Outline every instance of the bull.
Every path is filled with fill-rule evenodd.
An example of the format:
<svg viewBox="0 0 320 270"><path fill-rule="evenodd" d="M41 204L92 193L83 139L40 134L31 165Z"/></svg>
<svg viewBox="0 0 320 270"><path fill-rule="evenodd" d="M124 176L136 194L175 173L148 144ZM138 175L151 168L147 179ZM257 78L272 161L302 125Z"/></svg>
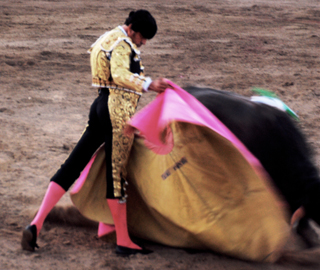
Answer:
<svg viewBox="0 0 320 270"><path fill-rule="evenodd" d="M238 138L260 161L287 203L292 214L302 206L306 215L298 222L296 229L308 246L311 247L318 245L317 236L310 226L309 222L310 218L320 225L320 180L317 168L313 163L311 151L305 138L292 119L287 113L266 104L253 102L248 98L231 92L191 86L183 88L195 97L205 106L238 137Z"/></svg>

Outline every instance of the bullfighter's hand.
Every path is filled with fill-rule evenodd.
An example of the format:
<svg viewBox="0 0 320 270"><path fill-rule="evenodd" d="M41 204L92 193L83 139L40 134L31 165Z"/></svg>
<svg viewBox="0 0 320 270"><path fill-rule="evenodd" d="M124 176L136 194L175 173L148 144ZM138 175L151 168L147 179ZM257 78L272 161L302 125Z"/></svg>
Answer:
<svg viewBox="0 0 320 270"><path fill-rule="evenodd" d="M160 93L164 91L168 88L170 88L170 86L164 78L159 78L157 79L151 83L148 89L149 90L154 91Z"/></svg>

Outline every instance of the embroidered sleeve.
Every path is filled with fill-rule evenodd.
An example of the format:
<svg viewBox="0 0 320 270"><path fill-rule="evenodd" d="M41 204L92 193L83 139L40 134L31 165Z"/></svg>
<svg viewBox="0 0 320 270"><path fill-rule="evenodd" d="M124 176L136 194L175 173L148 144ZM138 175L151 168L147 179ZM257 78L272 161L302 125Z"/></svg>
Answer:
<svg viewBox="0 0 320 270"><path fill-rule="evenodd" d="M112 79L113 79L114 83L123 87L131 89L139 92L143 92L143 85L146 80L146 78L142 75L137 74L133 74L130 70L130 55L132 51L130 45L123 41L122 41L113 50L110 62Z"/></svg>

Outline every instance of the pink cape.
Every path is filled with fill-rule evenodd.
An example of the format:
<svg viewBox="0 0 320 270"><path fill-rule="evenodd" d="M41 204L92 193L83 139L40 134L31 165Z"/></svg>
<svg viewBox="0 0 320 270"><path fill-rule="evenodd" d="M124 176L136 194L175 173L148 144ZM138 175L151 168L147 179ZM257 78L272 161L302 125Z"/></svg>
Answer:
<svg viewBox="0 0 320 270"><path fill-rule="evenodd" d="M260 163L229 129L195 98L169 81L171 88L158 95L155 100L135 115L128 124L126 132L138 134L134 142L127 167L129 185L127 189L128 196L128 227L131 233L137 237L176 247L209 249L245 259L274 261L287 238L289 230L285 211L281 200L272 184L267 173ZM90 219L109 224L114 224L106 200L106 169L104 148L100 148L83 171L71 192L71 199L82 214ZM201 157L208 157L204 162Z"/></svg>
<svg viewBox="0 0 320 270"><path fill-rule="evenodd" d="M170 81L167 82L172 86L172 89L166 89L166 91L157 95L156 99L136 114L128 124L127 132L132 132L136 131L140 136L144 137L146 146L154 152L161 155L168 154L173 148L174 143L172 134L169 126L171 122L186 122L207 127L216 132L231 142L240 152L254 169L258 175L263 178L269 177L260 162L243 144L231 131L200 102L194 97L181 88Z"/></svg>

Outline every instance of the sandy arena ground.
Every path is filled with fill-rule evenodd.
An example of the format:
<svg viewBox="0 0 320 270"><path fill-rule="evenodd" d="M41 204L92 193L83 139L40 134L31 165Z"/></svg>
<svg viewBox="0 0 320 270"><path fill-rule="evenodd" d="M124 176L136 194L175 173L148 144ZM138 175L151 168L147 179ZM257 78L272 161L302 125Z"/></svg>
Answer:
<svg viewBox="0 0 320 270"><path fill-rule="evenodd" d="M272 90L297 112L301 120L299 124L311 144L315 154L315 163L319 168L320 160L320 0L255 1L207 0L175 0L159 1L135 0L83 1L41 0L7 1L1 0L0 6L0 199L0 269L108 269L112 270L137 269L151 270L162 269L247 269L279 270L284 269L319 269L319 266L295 263L289 260L274 265L246 262L209 252L194 253L150 243L146 245L156 252L146 256L138 255L120 259L114 253L115 235L102 240L96 239L96 227L87 228L51 223L45 224L38 241L41 248L34 253L20 250L21 230L31 221L32 215L40 204L50 179L73 148L86 124L89 108L97 93L91 86L88 48L103 33L122 23L132 9L144 8L150 10L157 20L159 29L155 38L142 48L142 58L147 74L153 78L164 76L179 85L198 85L233 91L247 96L251 95L251 89L256 86ZM298 251L304 247L294 235L288 249ZM143 95L140 108L155 98L153 92ZM70 199L67 193L59 205L71 205Z"/></svg>

